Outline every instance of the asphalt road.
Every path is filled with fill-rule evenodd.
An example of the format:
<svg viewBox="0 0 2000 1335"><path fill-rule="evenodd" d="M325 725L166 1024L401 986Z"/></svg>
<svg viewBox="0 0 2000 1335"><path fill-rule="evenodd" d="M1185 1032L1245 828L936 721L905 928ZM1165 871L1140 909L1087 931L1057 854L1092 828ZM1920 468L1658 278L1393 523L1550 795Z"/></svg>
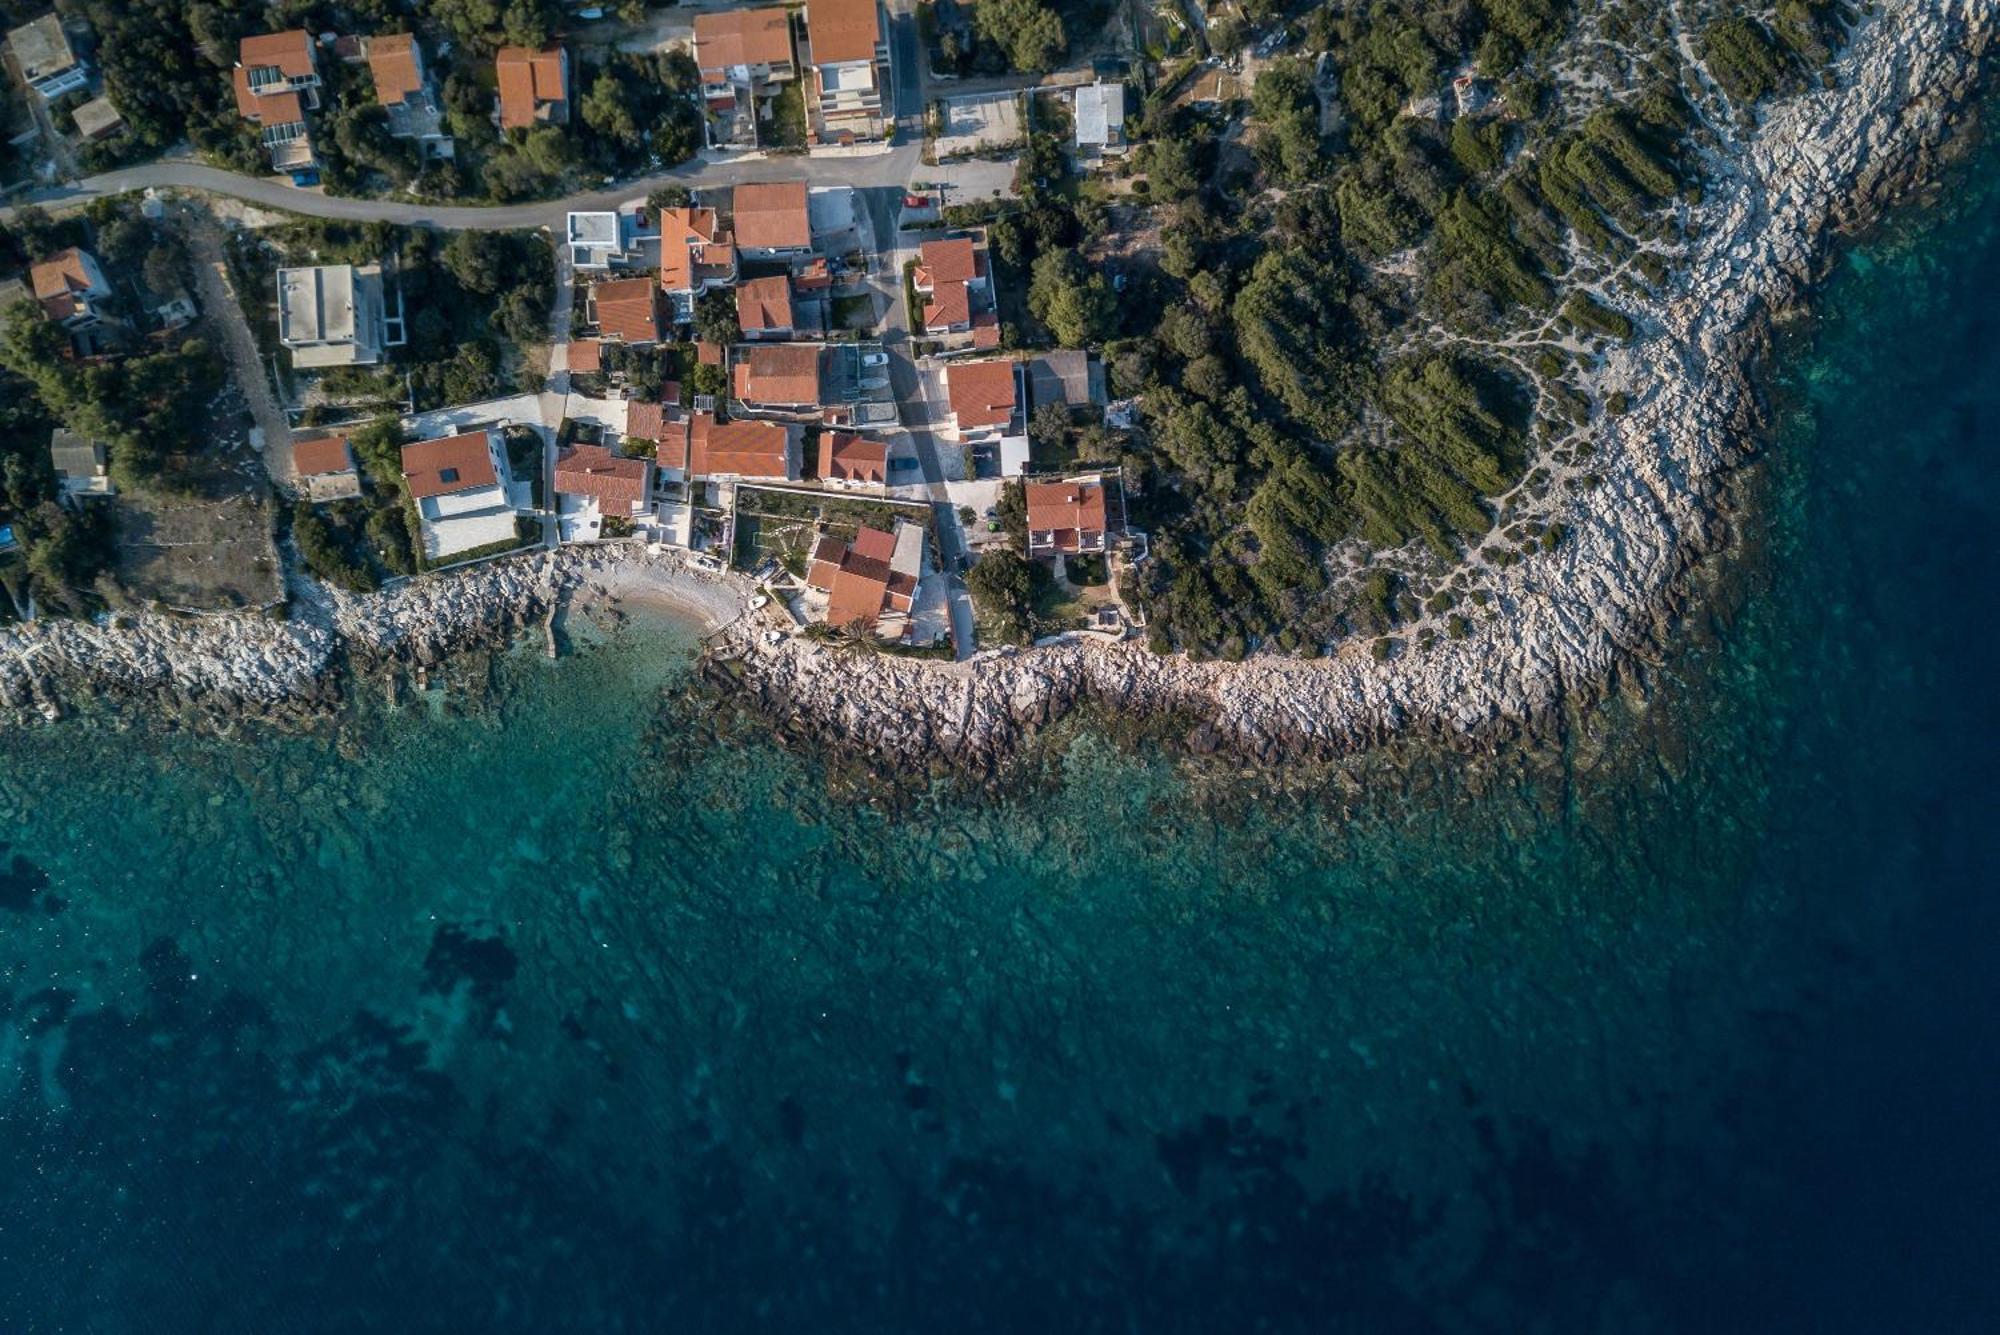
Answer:
<svg viewBox="0 0 2000 1335"><path fill-rule="evenodd" d="M567 212L607 210L673 183L692 188L755 182L803 180L809 184L902 187L920 162L917 144L910 143L877 153L850 157L786 156L763 158L699 158L672 169L557 200L495 206L448 206L407 201L345 198L295 187L273 178L247 176L193 161L167 160L119 170L32 192L21 203L57 207L153 187L197 190L313 217L363 222L377 221L450 230L561 230ZM9 218L16 209L10 205L0 216Z"/></svg>

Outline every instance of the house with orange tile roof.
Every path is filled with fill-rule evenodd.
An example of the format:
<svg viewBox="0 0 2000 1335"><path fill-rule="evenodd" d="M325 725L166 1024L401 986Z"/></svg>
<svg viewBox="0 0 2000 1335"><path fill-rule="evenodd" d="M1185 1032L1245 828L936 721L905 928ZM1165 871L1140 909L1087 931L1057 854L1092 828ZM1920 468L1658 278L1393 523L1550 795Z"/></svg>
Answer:
<svg viewBox="0 0 2000 1335"><path fill-rule="evenodd" d="M591 287L588 300L589 319L597 326L601 339L618 341L633 345L647 345L660 341L660 328L657 305L657 287L649 276L596 282Z"/></svg>
<svg viewBox="0 0 2000 1335"><path fill-rule="evenodd" d="M954 347L998 346L998 324L984 235L980 234L922 242L918 261L912 272L912 287L925 299L921 315L924 336ZM982 344L975 334L984 328L993 331L990 342Z"/></svg>
<svg viewBox="0 0 2000 1335"><path fill-rule="evenodd" d="M973 361L950 361L943 367L948 410L939 432L954 443L971 446L976 454L991 453L1000 476L1018 476L1026 469L1030 454L1019 364L1009 359L985 359Z"/></svg>
<svg viewBox="0 0 2000 1335"><path fill-rule="evenodd" d="M112 296L112 289L94 255L77 247L70 247L30 267L29 279L34 298L47 319L74 333L95 327L110 317L104 303Z"/></svg>
<svg viewBox="0 0 2000 1335"><path fill-rule="evenodd" d="M825 623L835 628L859 633L873 632L894 639L908 635L921 573L924 535L922 526L898 518L892 532L861 526L851 540L828 534L819 538L807 567L807 588L826 597Z"/></svg>
<svg viewBox="0 0 2000 1335"><path fill-rule="evenodd" d="M497 83L497 119L501 130L530 129L538 125L566 125L570 117L570 59L566 48L558 44L538 50L522 47L505 47L496 52L495 63Z"/></svg>
<svg viewBox="0 0 2000 1335"><path fill-rule="evenodd" d="M752 340L784 340L792 337L797 326L790 280L785 274L742 281L736 290L739 327L745 339Z"/></svg>
<svg viewBox="0 0 2000 1335"><path fill-rule="evenodd" d="M735 284L738 274L738 253L733 234L721 225L716 210L703 207L664 208L660 217L660 287L670 298L674 323L685 324L693 321L694 301L706 291Z"/></svg>
<svg viewBox="0 0 2000 1335"><path fill-rule="evenodd" d="M419 514L423 553L428 561L437 561L518 538L516 511L509 494L512 487L503 435L495 426L405 445L401 450L402 477Z"/></svg>
<svg viewBox="0 0 2000 1335"><path fill-rule="evenodd" d="M797 79L798 67L789 12L781 5L696 14L693 24L693 57L699 70L711 145L738 143L756 144L760 105L773 101L784 85Z"/></svg>
<svg viewBox="0 0 2000 1335"><path fill-rule="evenodd" d="M841 431L828 430L820 434L817 476L825 484L844 487L881 487L887 484L887 444L881 440Z"/></svg>
<svg viewBox="0 0 2000 1335"><path fill-rule="evenodd" d="M413 34L391 34L365 38L364 50L377 101L386 111L391 137L416 140L421 150L432 157L451 157L451 139L443 132L441 111L418 40Z"/></svg>
<svg viewBox="0 0 2000 1335"><path fill-rule="evenodd" d="M1105 552L1111 527L1106 482L1100 478L1080 478L1053 482L1025 482L1029 557L1099 553Z"/></svg>
<svg viewBox="0 0 2000 1335"><path fill-rule="evenodd" d="M304 176L316 168L305 112L318 109L320 81L313 42L304 29L245 37L240 41L238 60L232 71L232 84L239 115L259 127L260 139L269 153L272 170Z"/></svg>
<svg viewBox="0 0 2000 1335"><path fill-rule="evenodd" d="M312 439L295 441L292 448L294 467L300 485L309 499L315 502L324 502L360 496L361 492L360 478L347 435L331 435Z"/></svg>
<svg viewBox="0 0 2000 1335"><path fill-rule="evenodd" d="M696 412L689 418L687 468L688 477L715 480L798 480L801 467L801 431L797 426L757 419L720 420L712 413Z"/></svg>
<svg viewBox="0 0 2000 1335"><path fill-rule="evenodd" d="M736 349L731 382L733 400L746 409L798 413L817 413L821 405L820 345L804 343L751 344Z"/></svg>
<svg viewBox="0 0 2000 1335"><path fill-rule="evenodd" d="M808 132L809 144L838 145L886 138L890 122L884 113L884 96L890 80L890 55L879 0L807 0L805 11L808 59L810 64Z"/></svg>
<svg viewBox="0 0 2000 1335"><path fill-rule="evenodd" d="M732 192L732 224L737 246L745 259L786 259L809 255L814 247L806 183L798 182L739 184Z"/></svg>
<svg viewBox="0 0 2000 1335"><path fill-rule="evenodd" d="M653 461L619 454L601 444L574 444L559 451L554 472L559 538L563 542L596 541L604 538L607 518L629 522L646 517L650 513L653 485Z"/></svg>

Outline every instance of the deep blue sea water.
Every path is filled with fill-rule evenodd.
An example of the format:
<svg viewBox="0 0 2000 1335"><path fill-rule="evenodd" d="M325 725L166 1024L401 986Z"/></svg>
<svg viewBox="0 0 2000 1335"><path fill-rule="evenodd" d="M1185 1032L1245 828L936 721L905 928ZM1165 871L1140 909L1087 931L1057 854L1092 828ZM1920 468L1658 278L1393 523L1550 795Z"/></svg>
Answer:
<svg viewBox="0 0 2000 1335"><path fill-rule="evenodd" d="M1774 429L1731 555L1649 686L1575 713L1559 745L1480 758L1400 748L1273 794L1079 737L1043 782L991 801L944 797L900 814L829 792L825 776L677 697L686 633L640 623L551 665L528 649L495 663L488 682L390 708L370 698L321 735L200 739L101 717L0 737L0 1321L6 1331L1989 1331L1999 1327L2000 1016L1993 549L2000 415L2000 151L1988 149L1945 200L1845 258L1811 327L1791 331L1773 369Z"/></svg>

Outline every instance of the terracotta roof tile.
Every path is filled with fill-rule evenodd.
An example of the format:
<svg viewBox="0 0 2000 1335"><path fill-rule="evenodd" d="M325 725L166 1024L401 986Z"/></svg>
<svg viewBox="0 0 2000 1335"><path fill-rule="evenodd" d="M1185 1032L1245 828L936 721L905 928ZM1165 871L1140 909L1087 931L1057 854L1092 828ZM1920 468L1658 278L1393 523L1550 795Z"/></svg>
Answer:
<svg viewBox="0 0 2000 1335"><path fill-rule="evenodd" d="M712 72L719 76L730 67L761 64L790 65L794 60L788 13L782 6L697 14L693 26L694 58L705 76Z"/></svg>
<svg viewBox="0 0 2000 1335"><path fill-rule="evenodd" d="M789 280L784 274L741 282L737 288L737 305L739 325L744 333L790 331L795 324Z"/></svg>
<svg viewBox="0 0 2000 1335"><path fill-rule="evenodd" d="M661 288L669 292L692 291L709 280L725 281L733 275L736 262L734 246L729 233L719 230L716 211L705 208L671 208L661 212Z"/></svg>
<svg viewBox="0 0 2000 1335"><path fill-rule="evenodd" d="M666 404L642 400L633 400L629 404L625 435L656 442L662 439L666 428Z"/></svg>
<svg viewBox="0 0 2000 1335"><path fill-rule="evenodd" d="M565 54L562 46L552 46L538 51L522 47L505 47L496 54L495 63L502 129L527 128L536 124L541 107L569 101Z"/></svg>
<svg viewBox="0 0 2000 1335"><path fill-rule="evenodd" d="M601 334L607 338L616 338L630 344L657 343L660 334L657 311L656 288L652 279L642 277L601 282L593 286L592 297Z"/></svg>
<svg viewBox="0 0 2000 1335"><path fill-rule="evenodd" d="M393 34L371 38L367 46L367 59L378 102L385 106L399 105L423 87L415 38L408 34Z"/></svg>
<svg viewBox="0 0 2000 1335"><path fill-rule="evenodd" d="M558 493L593 496L600 504L628 509L645 502L650 478L650 462L644 459L621 456L600 445L581 444L565 448L558 455L555 470L555 488Z"/></svg>
<svg viewBox="0 0 2000 1335"><path fill-rule="evenodd" d="M811 245L811 227L807 201L808 191L804 181L739 185L734 189L733 205L735 237L740 246L771 249L807 248Z"/></svg>
<svg viewBox="0 0 2000 1335"><path fill-rule="evenodd" d="M77 247L70 247L32 266L30 272L30 280L34 296L40 300L89 290L90 280L85 265L85 253Z"/></svg>
<svg viewBox="0 0 2000 1335"><path fill-rule="evenodd" d="M791 429L777 423L748 419L720 422L710 413L695 413L692 419L690 434L689 472L699 476L723 474L776 479L792 477L790 453Z"/></svg>
<svg viewBox="0 0 2000 1335"><path fill-rule="evenodd" d="M819 65L871 60L882 40L876 0L807 0L807 27L811 42L813 62Z"/></svg>
<svg viewBox="0 0 2000 1335"><path fill-rule="evenodd" d="M602 369L602 355L601 342L596 339L580 339L569 342L567 357L569 370L574 373L593 373Z"/></svg>
<svg viewBox="0 0 2000 1335"><path fill-rule="evenodd" d="M924 308L923 319L926 329L939 329L969 323L971 316L969 287L964 281L945 281L936 284Z"/></svg>
<svg viewBox="0 0 2000 1335"><path fill-rule="evenodd" d="M1079 533L1089 532L1102 533L1107 526L1105 489L1100 482L1054 482L1025 484L1027 519L1030 535L1044 532L1054 534L1053 544L1060 550L1077 550Z"/></svg>
<svg viewBox="0 0 2000 1335"><path fill-rule="evenodd" d="M820 398L819 351L815 346L796 344L758 344L746 349L734 368L734 395L743 402L777 405L818 405Z"/></svg>
<svg viewBox="0 0 2000 1335"><path fill-rule="evenodd" d="M1016 404L1015 363L1005 359L949 363L945 371L949 404L960 429L1005 425L1012 418Z"/></svg>
<svg viewBox="0 0 2000 1335"><path fill-rule="evenodd" d="M240 43L238 63L247 70L275 68L288 78L304 78L316 73L310 36L303 29L243 37Z"/></svg>
<svg viewBox="0 0 2000 1335"><path fill-rule="evenodd" d="M295 469L302 478L355 471L355 466L347 436L335 435L315 439L296 441L292 448Z"/></svg>
<svg viewBox="0 0 2000 1335"><path fill-rule="evenodd" d="M886 484L887 447L884 442L843 432L826 431L820 436L818 476L823 480Z"/></svg>
<svg viewBox="0 0 2000 1335"><path fill-rule="evenodd" d="M481 430L405 445L401 452L403 475L414 498L420 499L497 485L498 479L494 469L486 431Z"/></svg>
<svg viewBox="0 0 2000 1335"><path fill-rule="evenodd" d="M954 238L945 240L924 242L920 248L920 262L930 273L936 282L966 282L979 275L974 242L968 238Z"/></svg>

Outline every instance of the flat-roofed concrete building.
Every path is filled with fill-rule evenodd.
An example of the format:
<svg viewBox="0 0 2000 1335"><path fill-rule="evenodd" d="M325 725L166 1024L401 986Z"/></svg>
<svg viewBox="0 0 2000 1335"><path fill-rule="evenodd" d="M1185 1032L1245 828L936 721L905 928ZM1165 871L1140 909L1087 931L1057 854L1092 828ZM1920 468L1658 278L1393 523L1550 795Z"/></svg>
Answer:
<svg viewBox="0 0 2000 1335"><path fill-rule="evenodd" d="M281 269L278 274L280 342L291 351L295 369L378 364L387 348L400 346L405 340L399 299L395 315L387 310L381 266L332 265Z"/></svg>
<svg viewBox="0 0 2000 1335"><path fill-rule="evenodd" d="M28 87L46 101L52 101L88 84L90 70L87 64L78 57L59 16L51 12L10 31L7 36L7 46Z"/></svg>
<svg viewBox="0 0 2000 1335"><path fill-rule="evenodd" d="M72 432L65 428L56 428L50 435L50 463L58 482L62 502L72 504L82 499L114 496L116 489L109 477L107 448L104 442Z"/></svg>
<svg viewBox="0 0 2000 1335"><path fill-rule="evenodd" d="M1124 128L1124 84L1100 81L1076 88L1073 98L1074 146L1078 157L1085 160L1124 153L1127 145Z"/></svg>

